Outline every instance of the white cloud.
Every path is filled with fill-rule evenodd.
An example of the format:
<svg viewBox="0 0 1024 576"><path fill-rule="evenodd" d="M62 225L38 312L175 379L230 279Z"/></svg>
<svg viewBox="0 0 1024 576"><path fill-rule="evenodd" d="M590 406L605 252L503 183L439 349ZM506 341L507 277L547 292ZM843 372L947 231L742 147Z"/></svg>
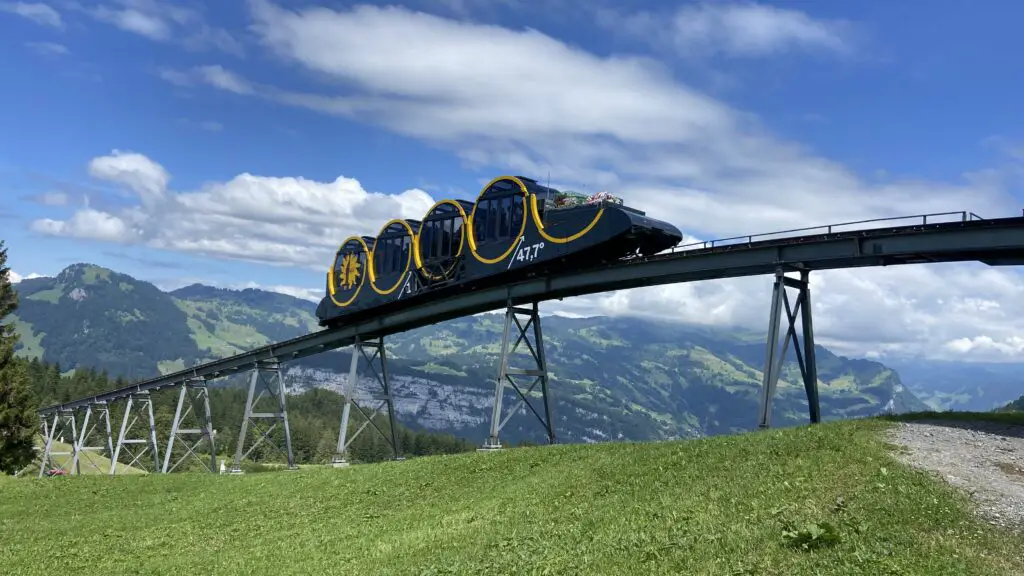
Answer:
<svg viewBox="0 0 1024 576"><path fill-rule="evenodd" d="M716 237L878 217L969 209L987 217L1019 213L998 172L967 173L956 183L863 178L845 167L767 132L753 116L702 94L671 77L658 63L644 58L599 57L537 32L455 21L394 7L361 6L345 11L325 9L284 10L266 1L252 0L253 32L277 57L326 79L327 93L300 92L243 77L218 65L160 73L179 86L205 85L236 94L376 122L393 131L429 141L490 172L551 173L555 187L610 188L636 206L697 236ZM95 162L95 175L124 183L141 196L142 205L110 215L123 225L109 229L154 247L325 269L332 250L353 232L375 234L381 223L394 216L420 217L432 198L417 189L395 196L366 193L356 180L340 178L332 182L245 174L192 191L171 191L167 173L151 160L117 153ZM902 353L1005 355L1024 332L1020 275L979 265L933 265L813 274L817 339L843 352L880 355ZM764 329L768 319L769 277L654 288L584 298L545 307L572 313L627 313ZM50 233L85 233L69 221L36 224ZM758 46L769 46L771 35L763 31ZM985 338L1005 346L984 346Z"/></svg>
<svg viewBox="0 0 1024 576"><path fill-rule="evenodd" d="M10 269L9 274L10 283L17 284L25 280L43 277L43 275L36 273L30 273L24 276Z"/></svg>
<svg viewBox="0 0 1024 576"><path fill-rule="evenodd" d="M620 14L610 10L598 10L598 23L613 32L642 40L660 47L667 47L686 57L705 57L717 55L745 58L761 57L789 51L800 51L844 55L852 53L854 46L852 26L848 22L816 19L800 11L751 2L735 3L714 2L710 3L690 4L679 8L672 14L643 12L634 14Z"/></svg>
<svg viewBox="0 0 1024 576"><path fill-rule="evenodd" d="M718 236L906 214L971 209L982 214L999 213L1013 204L999 183L982 174L968 175L958 183L894 181L870 184L835 162L814 155L797 144L772 137L751 117L673 80L657 63L642 58L598 57L532 30L521 31L451 20L394 7L360 6L346 12L319 8L302 11L285 10L263 0L253 0L254 33L280 58L327 77L335 94L301 93L257 83L217 66L164 72L180 84L202 83L242 95L255 95L286 104L377 122L392 130L449 148L473 165L552 175L555 185L612 187L640 208L656 211L693 234ZM354 88L345 92L335 87L341 82Z"/></svg>
<svg viewBox="0 0 1024 576"><path fill-rule="evenodd" d="M273 292L317 303L324 297L324 288L312 288L290 285L266 285L251 281L236 283L224 283L196 277L178 277L157 280L153 283L161 290L167 292L171 292L181 288L195 284L201 284L218 288L232 290L257 289L269 292Z"/></svg>
<svg viewBox="0 0 1024 576"><path fill-rule="evenodd" d="M19 2L0 2L0 11L12 13L33 21L39 24L59 28L63 28L64 25L60 13L48 5L41 3Z"/></svg>
<svg viewBox="0 0 1024 576"><path fill-rule="evenodd" d="M499 8L505 8L520 9L525 8L524 0L421 0L421 2L436 8L440 8L460 17L467 18L472 16L480 12L492 12ZM558 0L549 0L548 4L550 8Z"/></svg>
<svg viewBox="0 0 1024 576"><path fill-rule="evenodd" d="M60 56L68 54L69 52L68 48L61 44L50 42L27 42L25 46L43 56Z"/></svg>
<svg viewBox="0 0 1024 576"><path fill-rule="evenodd" d="M233 288L253 288L285 295L317 303L324 297L324 288L312 288L284 285L262 285L251 281L239 286L233 286Z"/></svg>
<svg viewBox="0 0 1024 576"><path fill-rule="evenodd" d="M385 222L394 217L420 218L434 202L430 195L418 189L411 189L398 194L371 193L364 190L357 180L340 177L331 182L321 182L300 178L259 176L243 173L226 182L209 182L198 190L182 192L169 189L171 175L163 166L140 153L116 150L109 155L89 161L89 172L93 177L121 185L134 193L140 203L118 211L106 212L87 207L79 210L68 220L39 219L32 223L32 229L43 234L142 244L157 248L265 263L303 266L319 271L327 270L334 251L344 238L354 234L376 234Z"/></svg>
<svg viewBox="0 0 1024 576"><path fill-rule="evenodd" d="M1018 346L1024 336L1024 280L1018 273L976 264L951 264L947 263L814 272L810 275L815 341L841 354L881 357L920 354L931 357L997 361L1024 360L1024 350ZM558 304L576 314L638 315L654 319L670 318L697 324L739 326L767 331L773 276L764 276L655 287L591 296ZM795 305L796 290L790 290L790 304Z"/></svg>
<svg viewBox="0 0 1024 576"><path fill-rule="evenodd" d="M160 165L141 154L129 152L124 152L115 149L111 155L94 158L88 165L89 174L96 178L125 185L137 193L141 199L144 206L150 208L163 199L170 177L169 173Z"/></svg>
<svg viewBox="0 0 1024 576"><path fill-rule="evenodd" d="M31 227L34 231L50 235L65 236L87 239L126 243L136 241L139 236L138 231L133 229L128 220L108 213L88 208L78 210L68 221L61 221L50 219L42 219L34 221Z"/></svg>
<svg viewBox="0 0 1024 576"><path fill-rule="evenodd" d="M28 200L49 206L62 206L67 205L70 201L70 197L67 193L60 191L51 191L27 197Z"/></svg>
<svg viewBox="0 0 1024 576"><path fill-rule="evenodd" d="M968 354L974 352L993 353L997 356L1024 356L1024 338L1014 335L997 341L988 336L980 336L972 338L957 338L946 343L946 348L950 351L957 354Z"/></svg>
<svg viewBox="0 0 1024 576"><path fill-rule="evenodd" d="M122 30L142 36L151 40L165 42L179 42L188 49L199 51L214 49L238 56L244 55L244 49L241 43L223 28L209 26L201 12L177 2L154 0L115 0L93 7L78 7L97 20L110 24Z"/></svg>

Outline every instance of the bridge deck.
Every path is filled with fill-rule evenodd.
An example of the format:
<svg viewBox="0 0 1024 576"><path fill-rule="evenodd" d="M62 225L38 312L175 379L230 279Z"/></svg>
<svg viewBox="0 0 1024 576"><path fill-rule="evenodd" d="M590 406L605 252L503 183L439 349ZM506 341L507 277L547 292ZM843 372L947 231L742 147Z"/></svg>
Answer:
<svg viewBox="0 0 1024 576"><path fill-rule="evenodd" d="M939 262L980 261L995 265L1024 264L1024 217L983 220L968 219L964 212L964 219L954 222L927 223L926 215L920 224L836 232L831 225L822 233L762 240L755 236L740 237L743 242L721 245L702 243L646 258L636 258L593 269L539 278L433 299L338 328L327 329L137 383L130 386L38 410L43 416L61 409L74 409L93 402L112 401L133 393L175 386L189 379L213 379L250 370L259 362L292 360L351 345L356 339L385 336L459 317L501 308L509 302L520 304L630 288L773 273L778 268L815 270Z"/></svg>

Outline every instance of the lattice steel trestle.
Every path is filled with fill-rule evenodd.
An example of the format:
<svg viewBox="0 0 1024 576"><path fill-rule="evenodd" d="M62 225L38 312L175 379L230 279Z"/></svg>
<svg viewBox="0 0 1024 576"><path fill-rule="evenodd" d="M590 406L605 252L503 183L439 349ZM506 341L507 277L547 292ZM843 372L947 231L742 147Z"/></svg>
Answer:
<svg viewBox="0 0 1024 576"><path fill-rule="evenodd" d="M546 363L538 304L534 302L531 308L514 307L510 301L506 310L494 399L492 409L490 433L482 449L491 450L502 448L498 435L513 416L525 405L545 429L549 444L554 444L556 439L549 392L549 377ZM511 359L521 344L525 344L534 366L530 368L515 368L510 366ZM503 396L510 387L518 397L517 402L504 418L502 418ZM539 383L544 415L541 415L528 398ZM516 379L523 376L532 377L533 381L524 393ZM518 337L510 347L509 342L514 327ZM525 325L521 320L521 316L526 318Z"/></svg>
<svg viewBox="0 0 1024 576"><path fill-rule="evenodd" d="M352 352L349 372L343 394L344 398L336 452L332 462L335 467L344 467L350 464L349 449L352 443L367 426L372 427L387 443L391 450L393 459L401 459L401 450L397 429L397 416L388 367L386 350L383 338L363 340L357 336ZM373 376L376 386L370 392L371 399L376 405L369 414L356 402L356 393L359 381L359 361L362 357ZM353 407L361 417L362 423L350 436L348 431L350 416ZM387 424L385 432L377 418L382 410L386 411Z"/></svg>
<svg viewBox="0 0 1024 576"><path fill-rule="evenodd" d="M766 428L770 426L771 406L778 383L783 362L791 340L793 345L808 401L810 422L820 423L820 410L809 282L809 271L801 270L799 279L786 276L783 269L779 268L775 274L767 339L767 350L762 384L759 420L759 427ZM783 308L788 321L784 341L780 347L779 340ZM795 288L798 292L795 304L791 307L787 288ZM802 341L798 338L796 326L799 319L801 327Z"/></svg>

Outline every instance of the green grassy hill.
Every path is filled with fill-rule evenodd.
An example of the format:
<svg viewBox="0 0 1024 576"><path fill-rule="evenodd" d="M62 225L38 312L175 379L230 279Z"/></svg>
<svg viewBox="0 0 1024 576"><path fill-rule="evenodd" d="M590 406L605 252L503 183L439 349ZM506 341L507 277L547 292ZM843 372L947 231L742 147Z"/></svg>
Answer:
<svg viewBox="0 0 1024 576"><path fill-rule="evenodd" d="M417 459L338 470L324 468L231 477L199 474L0 480L0 565L10 574L200 573L205 574L532 574L911 575L1021 574L1024 566L1019 554L1024 538L1002 532L972 518L966 497L929 475L904 466L891 456L879 433L889 424L868 420L687 441L638 444L567 445ZM201 548L187 554L188 542L201 543Z"/></svg>

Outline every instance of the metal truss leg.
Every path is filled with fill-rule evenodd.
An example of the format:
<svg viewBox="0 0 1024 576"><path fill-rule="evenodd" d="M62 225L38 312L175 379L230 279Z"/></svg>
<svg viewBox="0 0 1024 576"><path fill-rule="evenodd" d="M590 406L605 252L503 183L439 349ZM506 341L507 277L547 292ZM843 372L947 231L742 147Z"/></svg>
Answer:
<svg viewBox="0 0 1024 576"><path fill-rule="evenodd" d="M496 450L502 448L499 438L500 431L521 408L525 404L544 427L550 444L554 444L556 440L549 391L549 379L546 363L538 305L535 301L530 308L516 308L509 303L506 313L492 415L490 433L481 450ZM529 369L510 368L509 364L512 356L516 351L521 343L525 344L534 361L536 367ZM519 395L519 401L505 417L501 420L503 397L506 387L510 387ZM540 383L543 404L544 416L540 414L527 397L533 390ZM534 380L524 392L514 378L516 376L533 376ZM508 346L513 323L518 331L518 337L513 345ZM529 331L532 325L533 331L533 343L530 342ZM520 321L520 316L529 317L525 325Z"/></svg>
<svg viewBox="0 0 1024 576"><path fill-rule="evenodd" d="M270 434L278 424L282 424L284 433L285 453L289 470L297 469L294 463L290 431L286 407L286 387L279 363L275 361L257 363L251 373L246 405L233 463L230 473L241 474L240 462L265 440L280 451L280 447L270 438ZM266 393L274 398L276 410L270 412L256 412L255 408ZM259 438L243 453L249 424L259 433ZM265 432L257 423L256 419L271 419L276 420ZM262 385L258 396L254 397L258 384Z"/></svg>
<svg viewBox="0 0 1024 576"><path fill-rule="evenodd" d="M800 270L800 279L787 277L782 269L776 269L767 344L766 358L761 396L759 423L759 428L768 428L770 424L771 405L777 386L782 366L791 338L808 400L810 421L814 423L820 423L820 409L809 283L809 270ZM779 344L779 334L784 307L788 321L788 328L780 351ZM799 291L795 304L791 309L787 288L794 288ZM798 337L796 327L798 317L801 321L802 341Z"/></svg>
<svg viewBox="0 0 1024 576"><path fill-rule="evenodd" d="M116 474L119 457L122 451L126 452L131 459L127 465L149 471L141 462L141 458L150 450L153 461L152 473L160 470L159 450L156 435L156 429L152 399L149 392L133 393L127 397L127 401L118 437L111 460L110 475ZM131 432L133 427L143 413L148 416L149 428L145 438L131 438ZM141 449L135 452L128 445L142 445ZM137 410L133 415L133 409Z"/></svg>
<svg viewBox="0 0 1024 576"><path fill-rule="evenodd" d="M90 451L97 452L104 452L111 457L113 453L113 448L111 428L108 405L104 402L94 402L87 405L85 415L81 427L73 445L71 467L76 475L82 474L80 465L82 454ZM105 437L105 445L89 446L88 441L91 435L102 426ZM103 469L86 454L86 459L91 466L101 473Z"/></svg>
<svg viewBox="0 0 1024 576"><path fill-rule="evenodd" d="M213 430L209 400L209 395L205 380L195 380L182 383L177 404L162 468L162 473L171 473L189 454L202 463L202 458L194 451L204 439L208 440L210 453L209 468L210 472L216 473L216 458L215 435ZM171 466L170 461L173 450L173 446L176 439L184 444L186 452ZM182 425L193 408L197 410L193 418L199 428L183 428ZM184 434L201 435L191 446L180 436ZM182 412L187 397L190 405ZM202 406L197 405L201 402Z"/></svg>
<svg viewBox="0 0 1024 576"><path fill-rule="evenodd" d="M372 426L391 447L393 460L402 460L397 431L397 414L388 370L386 350L383 337L373 340L363 341L357 336L352 351L349 375L344 392L344 400L338 442L335 455L332 461L333 466L338 467L348 466L350 462L348 451L350 445L367 426ZM365 359L380 389L379 393L373 394L373 400L380 402L369 414L355 402L355 394L358 382L359 356ZM348 431L350 411L352 407L363 416L364 422L350 437ZM389 433L385 433L373 419L386 408L389 425ZM368 349L373 351L372 355L367 354ZM379 365L379 372L375 360Z"/></svg>
<svg viewBox="0 0 1024 576"><path fill-rule="evenodd" d="M72 410L59 410L53 414L52 420L48 423L44 420L42 424L44 428L45 442L40 459L40 467L38 477L43 477L47 470L58 467L51 457L56 456L73 456L74 441L77 437L77 430L75 414ZM54 451L54 442L69 431L72 439L72 451Z"/></svg>

